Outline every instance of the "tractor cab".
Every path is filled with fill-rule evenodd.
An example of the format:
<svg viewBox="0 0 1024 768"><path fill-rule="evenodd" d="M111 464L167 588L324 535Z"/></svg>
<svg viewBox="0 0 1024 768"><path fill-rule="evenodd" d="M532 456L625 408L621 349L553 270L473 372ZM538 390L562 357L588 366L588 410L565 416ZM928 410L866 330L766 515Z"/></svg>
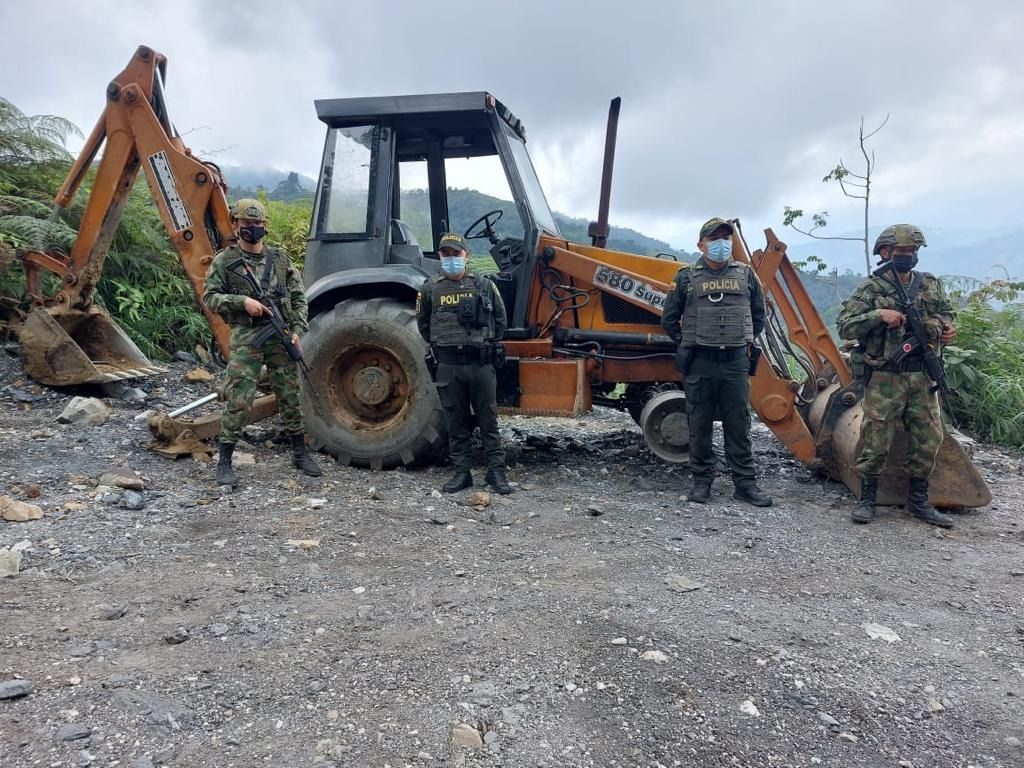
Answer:
<svg viewBox="0 0 1024 768"><path fill-rule="evenodd" d="M541 231L558 236L559 232L527 152L523 123L489 93L465 93L324 100L316 101L318 116L328 127L313 216L304 275L313 312L330 306L350 295L357 286L371 283L400 298L402 285L414 292L425 277L438 271L437 244L445 231L457 231L480 244L470 250L476 258L489 251L493 265L474 262L475 269L489 273L503 295L513 327L524 325L531 258Z"/></svg>

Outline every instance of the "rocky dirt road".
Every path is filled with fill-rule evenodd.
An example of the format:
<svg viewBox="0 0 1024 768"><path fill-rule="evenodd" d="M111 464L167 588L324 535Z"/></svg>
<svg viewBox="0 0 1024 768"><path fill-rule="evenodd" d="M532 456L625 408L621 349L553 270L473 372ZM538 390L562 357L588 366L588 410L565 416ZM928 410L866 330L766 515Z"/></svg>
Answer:
<svg viewBox="0 0 1024 768"><path fill-rule="evenodd" d="M847 518L853 499L842 486L808 476L763 427L756 432L756 458L776 505L766 511L735 504L721 478L708 506L687 504L685 472L653 460L628 417L606 411L576 422L505 420L519 493L474 508L471 492L440 497L445 468L375 473L330 464L321 480L294 473L270 423L250 430L256 465L241 468L242 489L221 496L208 465L151 455L138 408L172 408L208 391L208 384L184 385L185 364L138 384L150 393L145 405L108 400L114 411L102 427L55 423L71 394L40 390L24 379L16 358L0 352L0 493L41 508L42 519L0 523L0 547L20 552L20 573L0 581L0 766L25 766L510 766L881 766L1009 768L1024 765L1024 509L1021 455L982 447L976 457L996 499L988 509L959 515L956 529L942 533L889 508L870 526L855 529ZM141 492L96 485L110 472L134 478Z"/></svg>

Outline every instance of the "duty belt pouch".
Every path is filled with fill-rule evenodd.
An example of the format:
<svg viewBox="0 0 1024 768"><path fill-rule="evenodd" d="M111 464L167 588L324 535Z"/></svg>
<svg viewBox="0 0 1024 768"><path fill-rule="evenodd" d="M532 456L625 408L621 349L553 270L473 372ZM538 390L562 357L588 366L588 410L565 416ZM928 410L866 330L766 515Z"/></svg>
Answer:
<svg viewBox="0 0 1024 768"><path fill-rule="evenodd" d="M677 348L675 356L675 366L684 376L688 373L695 355L695 351L693 347L685 347L681 346Z"/></svg>

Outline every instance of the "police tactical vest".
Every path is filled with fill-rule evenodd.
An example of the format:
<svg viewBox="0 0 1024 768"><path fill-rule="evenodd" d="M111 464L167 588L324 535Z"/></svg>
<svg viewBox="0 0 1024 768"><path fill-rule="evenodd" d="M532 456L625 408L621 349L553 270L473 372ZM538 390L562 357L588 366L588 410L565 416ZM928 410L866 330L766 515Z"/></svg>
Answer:
<svg viewBox="0 0 1024 768"><path fill-rule="evenodd" d="M262 284L267 259L274 259L266 292L272 297L278 299L285 321L291 318L291 299L287 284L288 269L291 265L290 260L284 252L277 248L265 246L261 255L249 255L236 246L232 246L222 251L226 267L243 257L253 273L258 284ZM225 280L229 293L256 298L253 290L244 276L244 271L239 267L233 270L225 269ZM232 313L226 320L232 324L250 324L250 316L243 309Z"/></svg>
<svg viewBox="0 0 1024 768"><path fill-rule="evenodd" d="M742 263L733 262L720 270L710 270L700 262L690 267L681 324L681 345L720 348L736 348L754 341L749 289L750 269Z"/></svg>
<svg viewBox="0 0 1024 768"><path fill-rule="evenodd" d="M482 346L484 340L493 337L493 312L490 316L488 326L480 328L468 328L460 324L458 312L459 302L464 299L475 299L480 296L487 297L488 294L477 277L468 273L457 283L443 275L432 277L431 294L431 310L430 329L431 343L441 346Z"/></svg>

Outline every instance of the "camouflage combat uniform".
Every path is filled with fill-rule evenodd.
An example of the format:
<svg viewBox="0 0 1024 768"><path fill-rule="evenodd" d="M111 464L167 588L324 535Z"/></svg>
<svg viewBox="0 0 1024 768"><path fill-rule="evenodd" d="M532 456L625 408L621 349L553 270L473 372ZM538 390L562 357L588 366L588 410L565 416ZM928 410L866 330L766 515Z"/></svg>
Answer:
<svg viewBox="0 0 1024 768"><path fill-rule="evenodd" d="M293 436L304 433L297 368L276 336L270 336L260 348L251 347L250 341L269 322L267 317L252 318L244 309L244 299L254 293L241 274L241 268L229 269L229 265L241 258L245 259L259 283L262 279L266 258L273 259L273 269L268 292L280 297L281 309L291 333L301 335L307 330L307 306L301 276L285 252L277 248L265 246L261 254L251 254L234 245L221 251L214 258L207 273L203 298L204 303L231 325L230 352L224 387L226 403L222 416L219 439L221 443L234 444L240 438L256 393L256 385L262 365L266 365L272 390L277 397L284 430Z"/></svg>
<svg viewBox="0 0 1024 768"><path fill-rule="evenodd" d="M896 289L890 276L873 276L864 281L844 303L836 321L841 338L858 341L865 365L872 372L864 394L864 418L861 429L861 444L856 466L865 479L877 479L883 467L898 423L902 423L907 433L907 470L910 478L927 479L932 473L936 456L943 440L943 433L937 396L929 391L933 385L919 357L909 357L898 370L887 360L901 345L908 332L905 326L890 328L881 320L880 309L899 310ZM939 280L930 273L911 272L912 279L920 282L914 302L922 317L933 348L937 348L942 327L953 320L953 310ZM911 284L904 287L912 295Z"/></svg>
<svg viewBox="0 0 1024 768"><path fill-rule="evenodd" d="M472 422L471 407L479 427L489 470L504 469L505 461L497 421L496 374L493 365L481 362L480 354L487 340L499 340L507 328L506 310L497 289L490 280L476 276L467 271L459 281L450 279L442 273L429 278L417 296L417 322L420 333L433 349L438 359L436 381L439 395L446 414L451 458L457 472L469 472L472 463L471 434ZM486 327L470 328L460 324L457 311L460 300L483 297L491 307Z"/></svg>

